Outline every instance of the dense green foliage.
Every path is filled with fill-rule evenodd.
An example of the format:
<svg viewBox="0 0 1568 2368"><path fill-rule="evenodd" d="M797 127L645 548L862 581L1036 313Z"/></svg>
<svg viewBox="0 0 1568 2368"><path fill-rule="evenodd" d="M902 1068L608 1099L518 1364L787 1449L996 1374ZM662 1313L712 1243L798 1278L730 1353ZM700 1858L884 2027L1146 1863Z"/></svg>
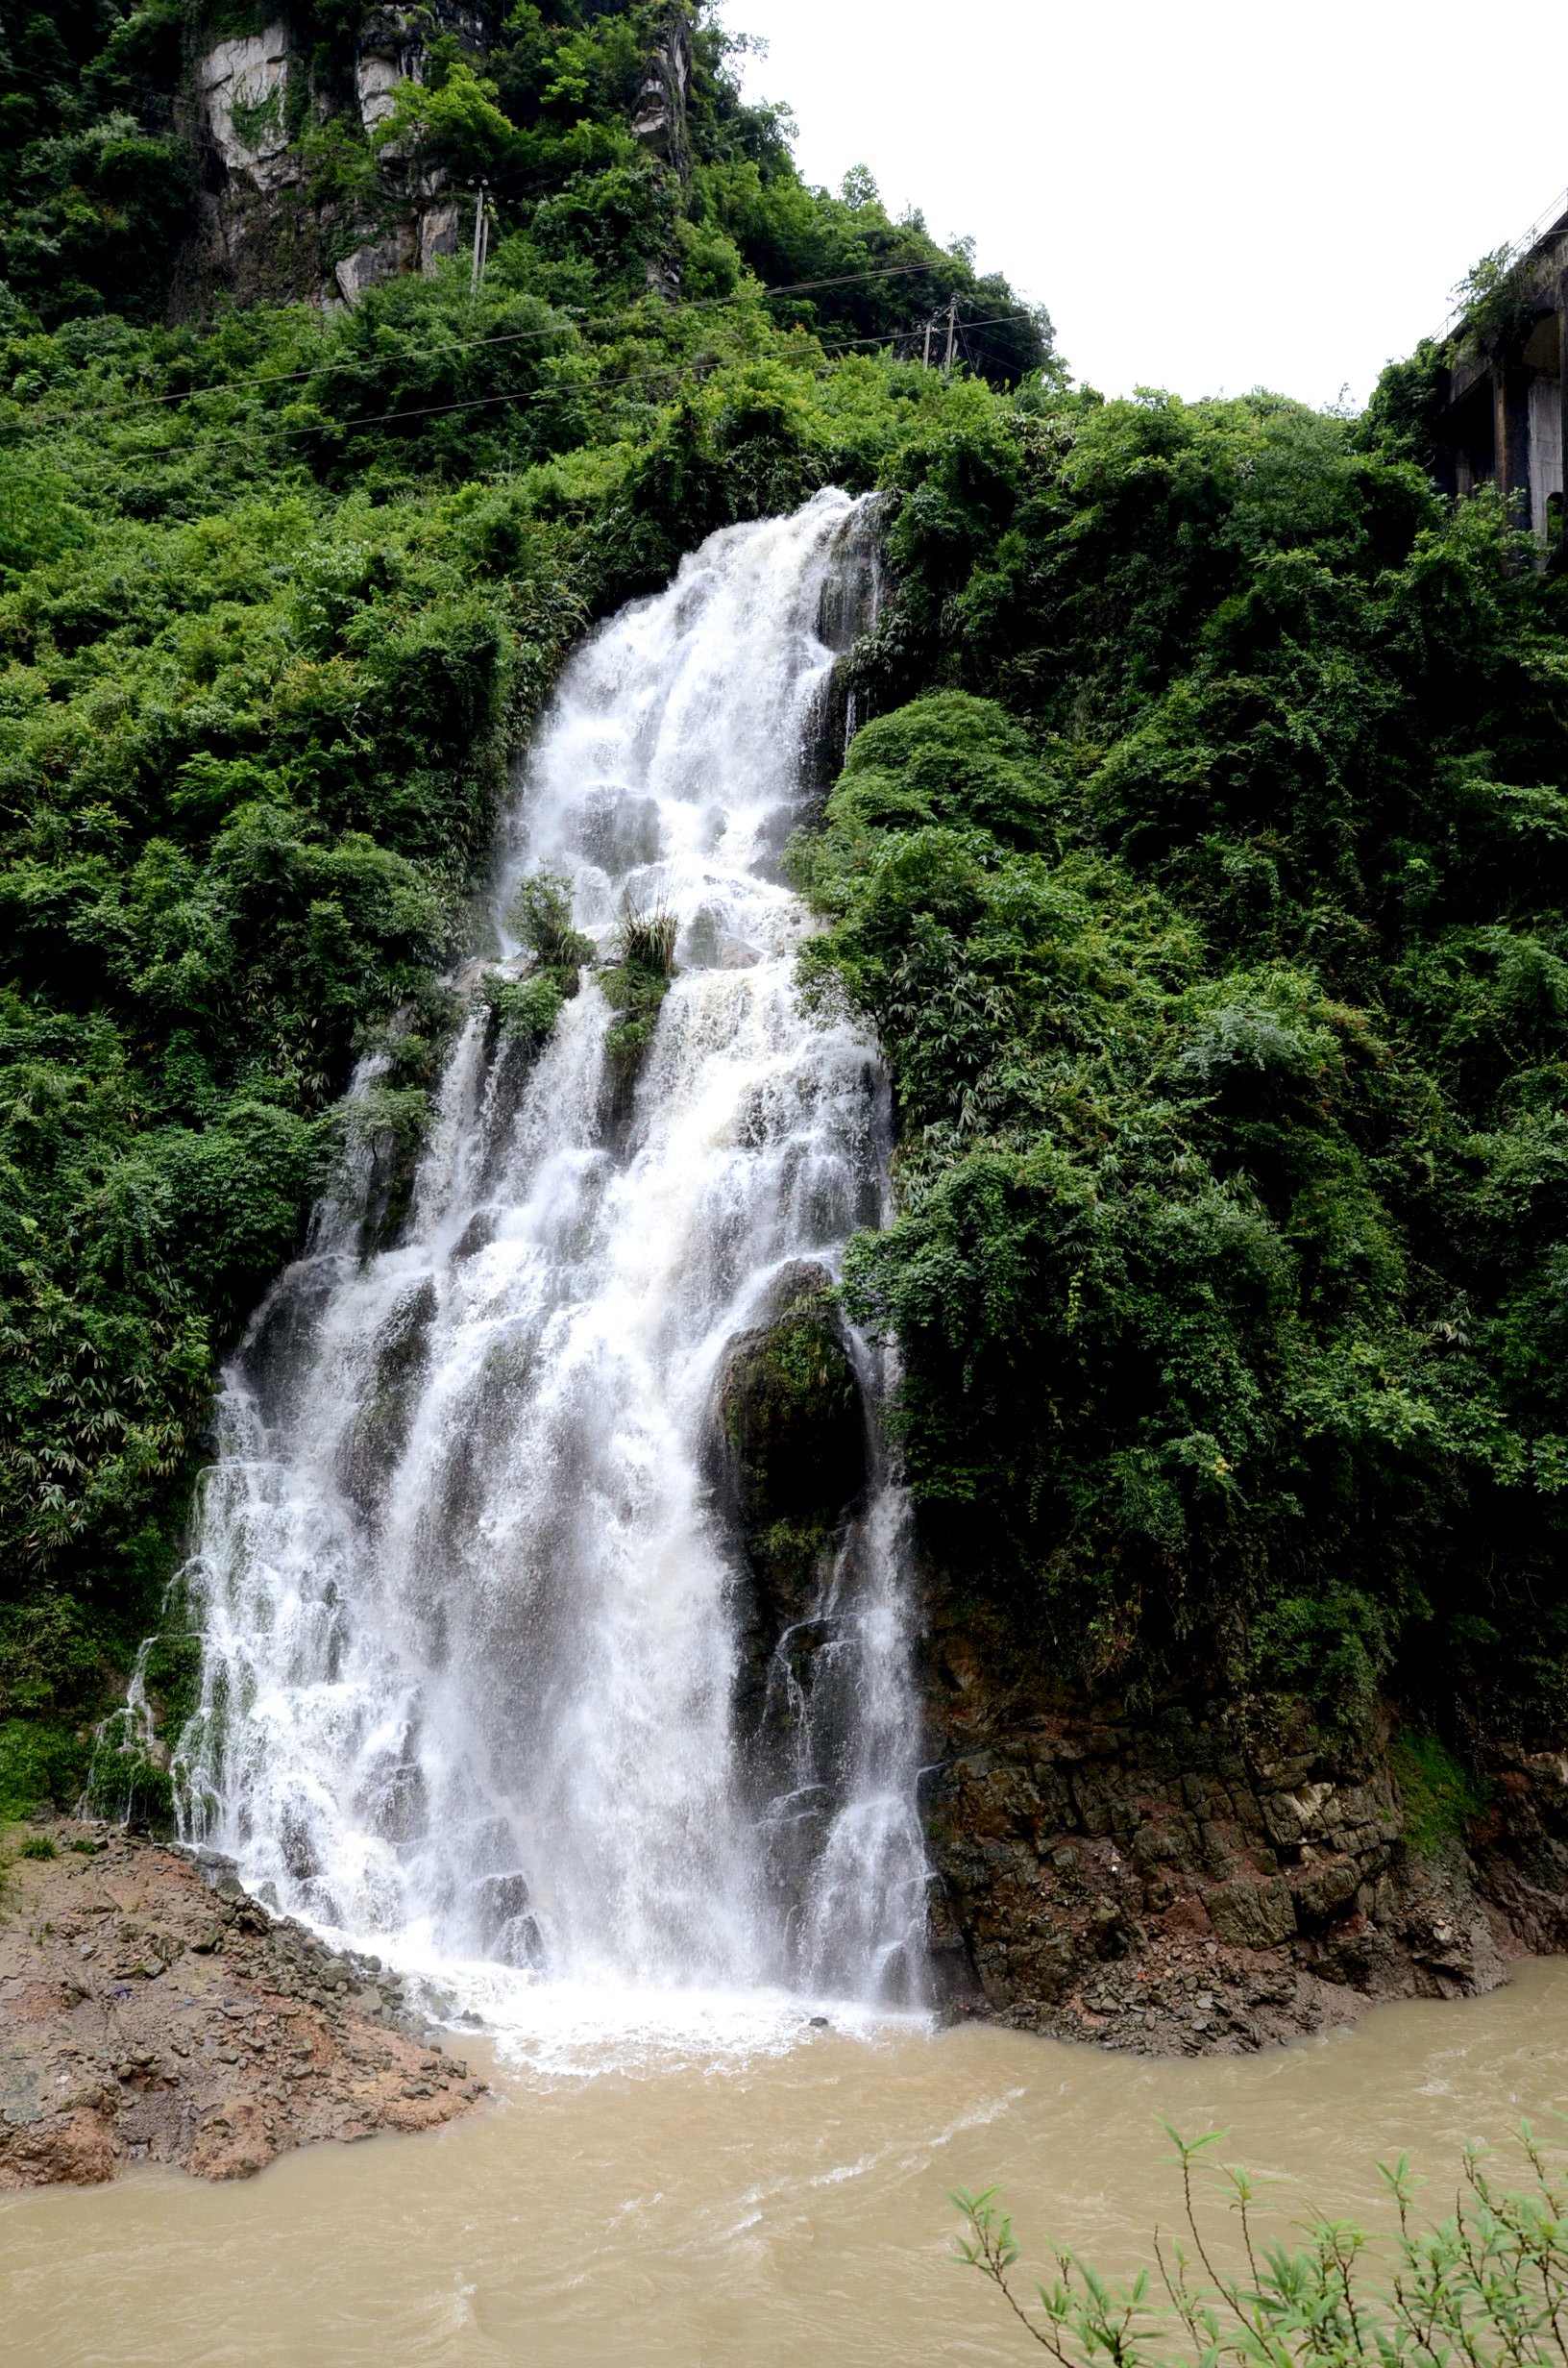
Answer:
<svg viewBox="0 0 1568 2368"><path fill-rule="evenodd" d="M772 301L769 317L853 344L909 336L952 299L966 360L999 383L1012 383L1049 357L1050 324L995 276L977 277L967 241L940 247L918 215L891 221L864 166L853 171L839 197L804 185L794 163L787 110L743 103L733 70L747 44L703 5L691 9L692 70L681 173L670 170L634 136L630 125L652 44L682 0L520 0L472 11L476 50L412 11L408 25L423 37L422 80L397 86L391 113L367 134L355 99L356 40L376 12L362 0L69 0L42 14L26 0L0 0L0 240L12 301L32 308L46 325L109 312L152 322L209 277L194 214L198 185L213 171L195 130L194 62L215 42L282 21L291 36L289 71L273 98L236 105L235 131L254 139L291 134L296 163L270 198L266 292L304 295L331 281L332 264L387 227L417 187L488 178L512 285L581 314L676 288L687 301L724 301L759 282L792 290Z"/></svg>
<svg viewBox="0 0 1568 2368"><path fill-rule="evenodd" d="M834 925L811 950L816 976L874 1023L893 1068L901 1133L898 1221L852 1250L851 1305L897 1332L907 1365L898 1420L929 1537L952 1571L1006 1588L1065 1663L1145 1689L1194 1665L1224 1686L1286 1686L1350 1712L1392 1663L1451 1719L1467 1674L1503 1688L1512 1720L1557 1717L1563 1666L1568 998L1568 591L1515 553L1491 496L1448 507L1403 457L1384 408L1360 429L1272 398L1000 406L976 388L972 412L894 460L896 592L856 665L880 716L856 738L820 835L797 846L799 876Z"/></svg>
<svg viewBox="0 0 1568 2368"><path fill-rule="evenodd" d="M1360 424L1264 396L1194 405L1067 393L1043 320L851 175L837 198L800 182L781 111L742 103L729 36L698 14L683 178L628 130L659 8L515 5L478 62L442 39L370 138L348 108L356 8L331 0L293 12L312 76L284 243L319 274L405 198L411 173L492 176L499 233L477 303L463 258L328 315L303 303L180 313L193 234L193 159L174 98L200 42L252 22L244 7L83 5L34 17L0 4L0 1799L80 1781L79 1719L171 1568L220 1353L282 1259L344 1135L392 1140L405 1175L456 1003L437 980L468 948L506 768L572 639L720 525L791 507L826 482L881 489L893 594L850 664L864 727L797 873L826 920L808 977L875 1024L894 1076L898 1221L851 1252L850 1304L902 1342L901 1441L930 1545L1073 1666L1149 1690L1198 1665L1226 1687L1286 1686L1348 1711L1392 1667L1446 1734L1469 1671L1544 1729L1561 1702L1568 1029L1568 594L1521 556L1489 497L1447 507L1425 477L1441 358L1430 347L1389 372ZM544 882L522 924L534 974L485 989L496 1033L536 1047L584 956ZM670 952L632 925L605 979L628 1078L657 1017ZM908 357L949 296L968 328L951 382ZM375 1088L344 1109L351 1062L385 1053Z"/></svg>
<svg viewBox="0 0 1568 2368"><path fill-rule="evenodd" d="M175 128L175 101L182 66L184 12L178 0L156 0L141 9L120 8L110 0L59 0L45 12L23 0L0 4L0 233L12 303L37 307L50 321L110 306L140 318L160 309L176 254L187 234L195 187L194 159Z"/></svg>
<svg viewBox="0 0 1568 2368"><path fill-rule="evenodd" d="M879 354L831 359L809 308L770 300L712 210L746 210L766 268L807 277L919 257L939 291L974 284L968 259L888 220L862 185L841 201L800 185L777 116L740 105L718 33L699 30L690 130L697 160L685 192L628 139L625 116L652 13L512 11L490 62L519 146L501 159L502 232L477 306L462 259L437 279L395 281L330 318L304 305L222 310L208 326L156 327L174 263L142 211L106 212L71 160L115 107L162 122L157 26L185 50L219 19L105 8L10 25L9 299L0 299L0 1802L75 1793L86 1764L77 1729L110 1669L123 1669L174 1561L220 1353L299 1237L309 1200L345 1138L390 1142L404 1189L455 1002L435 980L469 945L505 772L561 656L592 615L663 580L683 552L721 523L792 506L829 481L870 486L892 454L968 400L962 383ZM548 900L521 918L537 974L489 992L496 1030L537 1045L587 953ZM629 1077L668 983L668 951L631 930L605 985L625 1005L617 1040ZM496 106L458 58L437 61L423 138L451 147L458 99L479 122ZM875 279L837 289L822 318L849 338L894 327ZM647 284L649 226L685 258L684 305ZM369 1093L339 1102L356 1054L388 1055ZM353 26L317 9L323 57ZM547 76L573 83L571 103L535 104ZM1019 315L1026 358L1043 352L1034 317ZM378 1223L397 1221L396 1180Z"/></svg>

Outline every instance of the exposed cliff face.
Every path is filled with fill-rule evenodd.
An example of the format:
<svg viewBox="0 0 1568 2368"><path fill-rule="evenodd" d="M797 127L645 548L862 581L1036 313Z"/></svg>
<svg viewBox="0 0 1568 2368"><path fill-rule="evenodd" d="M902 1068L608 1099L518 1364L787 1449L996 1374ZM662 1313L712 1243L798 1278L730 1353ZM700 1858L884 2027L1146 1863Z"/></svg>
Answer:
<svg viewBox="0 0 1568 2368"><path fill-rule="evenodd" d="M690 25L683 12L672 9L661 22L649 56L631 119L632 134L650 154L674 169L683 181L690 175L692 160L685 121L692 62Z"/></svg>
<svg viewBox="0 0 1568 2368"><path fill-rule="evenodd" d="M351 303L377 282L416 272L429 274L462 246L474 201L455 192L448 167L384 137L372 171L364 148L352 162L345 142L366 139L386 126L400 83L428 84L435 59L458 54L482 69L489 41L483 11L458 0L429 0L373 10L351 40L325 49L286 0L263 26L200 42L189 78L189 134L199 156L199 224L180 275L179 303L199 305L220 291L242 302L287 298ZM657 20L629 118L630 133L662 171L687 182L693 162L687 116L693 59L691 25L677 5ZM649 287L673 292L680 273L673 255L649 255L646 268Z"/></svg>
<svg viewBox="0 0 1568 2368"><path fill-rule="evenodd" d="M1246 2050L1348 2021L1382 1999L1480 1994L1505 1981L1511 1957L1568 1949L1568 1758L1498 1744L1487 1753L1469 1814L1425 1834L1398 1776L1398 1718L1384 1705L1347 1736L1321 1733L1299 1702L1238 1697L1195 1684L1151 1711L1072 1681L997 1608L957 1607L957 1591L928 1569L920 1681L926 1738L919 1803L931 1870L929 1937L938 1993L948 2010L1142 2053ZM800 1706L778 1673L809 1651L832 1545L865 1485L864 1408L819 1268L800 1263L781 1274L768 1320L731 1344L720 1376L714 1425L714 1488L739 1549L739 1717L776 1790Z"/></svg>
<svg viewBox="0 0 1568 2368"><path fill-rule="evenodd" d="M1080 1696L1017 1649L1000 1620L954 1616L936 1608L923 1667L934 1755L921 1798L933 1867L933 1941L943 1987L951 2006L1017 2025L1153 2053L1249 2047L1349 2017L1383 1997L1472 1995L1497 1986L1510 1957L1568 1946L1568 1762L1498 1750L1488 1812L1424 1854L1407 1839L1408 1810L1388 1756L1386 1716L1353 1742L1331 1742L1287 1704L1267 1717L1220 1703L1174 1702L1153 1715Z"/></svg>
<svg viewBox="0 0 1568 2368"><path fill-rule="evenodd" d="M342 55L324 53L285 6L257 32L211 39L198 49L189 82L193 117L187 127L200 158L198 225L180 273L177 303L199 306L219 290L244 303L263 298L351 302L375 282L417 271L428 274L463 243L463 207L443 168L386 147L374 172L313 156L311 145L340 127L352 136L373 134L391 112L396 85L426 80L432 42L445 36L475 61L484 54L480 13L455 0L429 0L426 6L376 10Z"/></svg>
<svg viewBox="0 0 1568 2368"><path fill-rule="evenodd" d="M684 182L690 178L692 158L687 130L687 109L692 61L690 25L682 10L671 9L661 23L649 55L631 118L632 134L649 155ZM674 295L679 286L679 266L673 254L647 259L646 273L650 289Z"/></svg>

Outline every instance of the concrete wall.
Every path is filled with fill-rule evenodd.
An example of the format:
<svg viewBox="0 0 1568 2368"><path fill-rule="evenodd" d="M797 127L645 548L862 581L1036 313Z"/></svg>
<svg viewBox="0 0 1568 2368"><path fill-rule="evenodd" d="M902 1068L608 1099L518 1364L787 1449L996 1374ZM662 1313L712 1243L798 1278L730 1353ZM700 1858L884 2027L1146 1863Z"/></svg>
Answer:
<svg viewBox="0 0 1568 2368"><path fill-rule="evenodd" d="M1517 518L1540 540L1543 559L1560 518L1568 428L1568 218L1566 214L1531 249L1520 274L1527 316L1507 351L1484 357L1473 353L1456 361L1448 374L1447 400L1436 426L1439 474L1447 488L1461 497L1488 481L1514 497Z"/></svg>

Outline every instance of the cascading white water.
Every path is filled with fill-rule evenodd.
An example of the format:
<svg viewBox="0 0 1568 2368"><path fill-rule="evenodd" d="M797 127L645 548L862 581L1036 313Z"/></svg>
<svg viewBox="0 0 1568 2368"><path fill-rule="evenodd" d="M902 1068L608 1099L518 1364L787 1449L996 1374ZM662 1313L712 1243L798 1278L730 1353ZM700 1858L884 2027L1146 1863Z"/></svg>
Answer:
<svg viewBox="0 0 1568 2368"><path fill-rule="evenodd" d="M204 1639L202 1706L175 1759L186 1835L229 1849L261 1895L395 1957L488 1961L573 1983L738 1989L778 1982L868 2000L919 1998L925 1870L913 1801L917 1735L901 1594L903 1498L878 1471L836 1546L796 1687L792 1769L772 1781L737 1719L737 1557L710 1486L715 1390L727 1344L772 1312L778 1277L804 1258L831 1270L846 1234L879 1217L886 1172L886 1093L870 1048L850 1028L803 1015L792 988L805 913L777 877L776 855L801 810L802 747L833 659L822 620L849 608L861 507L828 491L792 518L722 531L684 562L673 585L600 628L571 662L531 757L497 900L503 915L524 871L546 865L571 877L577 924L606 940L625 904L661 901L678 918L677 971L628 1108L605 1062L610 1011L590 974L537 1057L488 1046L482 1014L470 1019L449 1063L401 1241L366 1257L349 1214L323 1212L312 1250L269 1295L225 1384L219 1460L206 1477L187 1588ZM780 1832L807 1837L794 1891L777 1879Z"/></svg>

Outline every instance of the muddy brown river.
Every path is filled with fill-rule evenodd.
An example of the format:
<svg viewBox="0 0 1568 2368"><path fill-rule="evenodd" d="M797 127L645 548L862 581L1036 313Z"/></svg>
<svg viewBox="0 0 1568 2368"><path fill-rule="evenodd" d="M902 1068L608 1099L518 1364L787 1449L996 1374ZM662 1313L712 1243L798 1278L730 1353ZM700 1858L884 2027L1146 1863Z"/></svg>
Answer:
<svg viewBox="0 0 1568 2368"><path fill-rule="evenodd" d="M1314 2199L1339 2209L1375 2210L1374 2156L1406 2147L1441 2188L1468 2134L1504 2143L1522 2113L1543 2124L1568 2098L1568 1963L1527 1963L1506 1989L1476 2002L1385 2006L1354 2029L1260 2056L1194 2061L1139 2060L977 2027L939 2031L912 2021L818 2029L784 2022L701 2038L625 2034L566 2045L536 2035L494 2061L495 2107L434 2136L325 2146L282 2159L255 2181L212 2188L175 2173L134 2173L110 2188L0 2197L0 2355L8 2368L708 2368L919 2363L992 2368L1034 2356L977 2281L945 2258L954 2217L943 2188L997 2181L1036 2250L1055 2233L1111 2268L1130 2266L1174 2198L1157 2114L1188 2132L1223 2125L1228 2158L1281 2176L1284 2217Z"/></svg>

